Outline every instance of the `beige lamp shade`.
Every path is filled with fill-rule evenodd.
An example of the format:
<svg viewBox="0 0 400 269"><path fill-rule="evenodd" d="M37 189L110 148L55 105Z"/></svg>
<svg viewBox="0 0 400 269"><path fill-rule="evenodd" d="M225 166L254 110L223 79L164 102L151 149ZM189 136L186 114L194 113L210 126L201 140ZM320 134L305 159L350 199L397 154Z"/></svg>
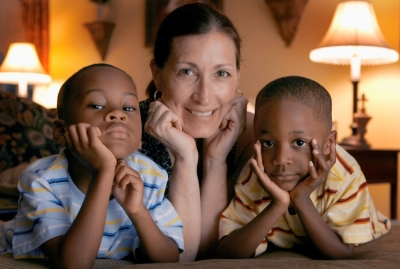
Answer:
<svg viewBox="0 0 400 269"><path fill-rule="evenodd" d="M51 82L51 77L47 74L45 72L40 62L34 45L30 43L12 43L10 46L6 56L0 68L0 83L19 84L18 95L23 97L27 97L27 84L47 84Z"/></svg>
<svg viewBox="0 0 400 269"><path fill-rule="evenodd" d="M315 62L329 64L350 65L353 57L358 57L358 60L361 65L375 65L392 63L397 61L399 57L398 53L387 44L379 27L372 4L367 1L346 1L338 4L331 24L327 32L318 47L310 52L310 59Z"/></svg>

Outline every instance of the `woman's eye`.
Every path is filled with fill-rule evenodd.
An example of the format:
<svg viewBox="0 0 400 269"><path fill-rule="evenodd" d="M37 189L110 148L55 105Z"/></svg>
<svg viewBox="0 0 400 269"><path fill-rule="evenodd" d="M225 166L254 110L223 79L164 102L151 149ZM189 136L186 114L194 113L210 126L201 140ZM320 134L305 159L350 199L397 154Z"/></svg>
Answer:
<svg viewBox="0 0 400 269"><path fill-rule="evenodd" d="M274 142L272 141L261 141L261 145L263 148L270 147L274 146Z"/></svg>
<svg viewBox="0 0 400 269"><path fill-rule="evenodd" d="M182 69L178 72L181 74L186 75L193 75L193 71L190 69L188 69L184 68L186 69Z"/></svg>
<svg viewBox="0 0 400 269"><path fill-rule="evenodd" d="M295 140L294 143L295 147L296 146L302 147L307 145L307 142L303 140Z"/></svg>
<svg viewBox="0 0 400 269"><path fill-rule="evenodd" d="M227 72L225 71L217 71L217 76L220 77L227 77L231 75Z"/></svg>

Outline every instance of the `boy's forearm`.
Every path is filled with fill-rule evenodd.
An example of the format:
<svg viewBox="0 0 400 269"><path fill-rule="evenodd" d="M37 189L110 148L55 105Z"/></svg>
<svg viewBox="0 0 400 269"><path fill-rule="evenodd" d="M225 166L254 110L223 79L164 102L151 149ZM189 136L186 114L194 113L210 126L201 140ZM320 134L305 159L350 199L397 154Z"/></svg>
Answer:
<svg viewBox="0 0 400 269"><path fill-rule="evenodd" d="M287 206L278 205L271 203L259 214L248 223L238 230L235 231L223 238L219 243L216 253L216 258L248 258L252 256L257 248L279 218L287 210Z"/></svg>
<svg viewBox="0 0 400 269"><path fill-rule="evenodd" d="M344 243L341 239L328 225L323 219L320 215L309 197L306 197L293 202L294 207L298 216L307 235L311 240L318 251L328 259L344 259L349 258L353 255L354 245Z"/></svg>
<svg viewBox="0 0 400 269"><path fill-rule="evenodd" d="M165 235L159 228L155 223L146 207L141 212L134 214L128 214L128 216L131 220L138 234L140 242L141 254L143 254L143 257L135 257L140 262L179 262L179 251L177 246L174 241Z"/></svg>
<svg viewBox="0 0 400 269"><path fill-rule="evenodd" d="M88 268L92 266L96 258L102 238L104 229L107 210L112 184L112 179L114 176L114 172L108 171L102 171L93 176L91 183L86 194L85 199L77 216L66 234L61 239L55 249L51 249L47 248L46 254L49 258L53 257L53 261L60 266L68 268ZM48 251L57 253L50 253Z"/></svg>

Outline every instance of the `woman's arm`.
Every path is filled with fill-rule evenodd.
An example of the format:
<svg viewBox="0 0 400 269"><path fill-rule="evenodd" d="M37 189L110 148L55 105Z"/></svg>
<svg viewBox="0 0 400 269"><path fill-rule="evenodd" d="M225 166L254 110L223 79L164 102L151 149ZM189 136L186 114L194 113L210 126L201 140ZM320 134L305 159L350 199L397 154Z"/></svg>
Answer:
<svg viewBox="0 0 400 269"><path fill-rule="evenodd" d="M228 187L234 187L229 185L227 174L228 167L227 160L227 156L241 135L245 132L247 121L247 114L246 109L248 100L244 97L235 97L231 108L225 116L221 124L220 128L213 137L208 138L205 140L202 178L200 191L201 195L201 239L199 251L197 258L200 259L213 258L218 243L219 235L219 221L221 214L228 204Z"/></svg>
<svg viewBox="0 0 400 269"><path fill-rule="evenodd" d="M173 205L183 223L183 231L185 250L180 256L180 261L194 261L196 257L200 243L201 219L200 192L197 171L198 154L195 141L192 137L182 131L179 118L173 112L160 102L156 101L149 106L154 112L148 119L145 125L145 131L159 141L168 148L174 166L171 177L169 188L169 194L168 198Z"/></svg>

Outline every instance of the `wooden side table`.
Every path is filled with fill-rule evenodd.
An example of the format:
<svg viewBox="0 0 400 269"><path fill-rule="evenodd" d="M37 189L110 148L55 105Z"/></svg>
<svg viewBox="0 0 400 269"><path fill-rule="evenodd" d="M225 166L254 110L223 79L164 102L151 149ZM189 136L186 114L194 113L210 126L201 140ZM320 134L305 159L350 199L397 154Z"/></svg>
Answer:
<svg viewBox="0 0 400 269"><path fill-rule="evenodd" d="M400 150L391 150L369 149L360 150L354 149L349 149L345 148L358 162L363 172L368 183L390 183L390 219L397 219L397 186L398 154Z"/></svg>

